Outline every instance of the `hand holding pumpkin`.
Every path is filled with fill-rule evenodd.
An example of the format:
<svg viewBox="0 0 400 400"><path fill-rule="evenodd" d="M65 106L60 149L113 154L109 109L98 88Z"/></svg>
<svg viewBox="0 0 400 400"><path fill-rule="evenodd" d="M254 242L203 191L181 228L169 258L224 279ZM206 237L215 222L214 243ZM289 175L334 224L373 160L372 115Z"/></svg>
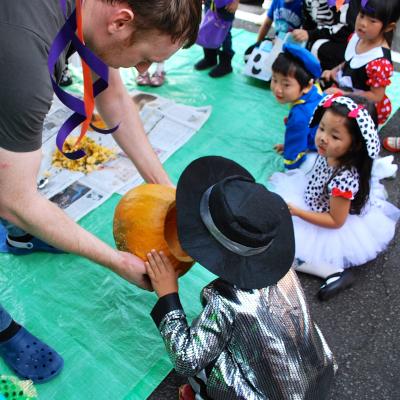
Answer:
<svg viewBox="0 0 400 400"><path fill-rule="evenodd" d="M163 252L159 252L152 250L147 256L148 260L145 264L148 275L150 278L153 287L157 294L159 298L169 294L178 292L178 275L170 261Z"/></svg>
<svg viewBox="0 0 400 400"><path fill-rule="evenodd" d="M143 260L136 256L128 252L118 251L120 255L120 261L114 270L119 275L123 278L141 288L152 291L152 286L150 281L146 273L146 268Z"/></svg>
<svg viewBox="0 0 400 400"><path fill-rule="evenodd" d="M152 184L145 184L132 189L123 196L115 209L113 229L115 242L118 249L124 251L134 254L143 260L143 262L148 260L148 253L153 249L160 251L166 256L179 275L183 275L192 266L194 262L184 251L181 247L178 237L175 198L176 196L175 189L164 185Z"/></svg>

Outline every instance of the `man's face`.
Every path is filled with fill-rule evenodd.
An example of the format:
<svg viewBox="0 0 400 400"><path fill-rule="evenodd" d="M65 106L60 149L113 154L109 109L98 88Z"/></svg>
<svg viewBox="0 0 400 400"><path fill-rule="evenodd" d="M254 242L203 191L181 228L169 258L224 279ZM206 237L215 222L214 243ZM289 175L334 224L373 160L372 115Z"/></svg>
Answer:
<svg viewBox="0 0 400 400"><path fill-rule="evenodd" d="M175 53L182 45L182 43L172 41L170 36L166 34L162 34L156 31L152 32L148 32L141 38L140 32L136 34L136 38L131 41L126 40L116 43L110 43L106 45L97 45L94 49L95 53L109 66L114 68L125 67L135 67L139 73L143 73L149 68L152 63L161 62L167 59Z"/></svg>

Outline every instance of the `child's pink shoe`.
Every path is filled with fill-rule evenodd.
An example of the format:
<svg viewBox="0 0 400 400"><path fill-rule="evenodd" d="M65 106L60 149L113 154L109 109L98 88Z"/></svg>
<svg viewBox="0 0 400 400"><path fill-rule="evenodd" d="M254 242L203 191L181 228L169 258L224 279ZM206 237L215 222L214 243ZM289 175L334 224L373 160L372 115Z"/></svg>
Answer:
<svg viewBox="0 0 400 400"><path fill-rule="evenodd" d="M162 86L165 80L165 72L157 72L156 70L150 79L150 82L151 86L156 87Z"/></svg>
<svg viewBox="0 0 400 400"><path fill-rule="evenodd" d="M136 77L136 81L137 85L142 86L150 85L151 84L150 77L149 73L146 71L145 73L141 74L140 74Z"/></svg>

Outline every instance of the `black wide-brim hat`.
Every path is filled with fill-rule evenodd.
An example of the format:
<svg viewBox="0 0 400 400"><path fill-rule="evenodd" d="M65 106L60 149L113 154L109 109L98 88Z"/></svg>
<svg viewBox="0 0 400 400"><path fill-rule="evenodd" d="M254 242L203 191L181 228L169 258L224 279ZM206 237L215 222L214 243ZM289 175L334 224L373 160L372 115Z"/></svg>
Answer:
<svg viewBox="0 0 400 400"><path fill-rule="evenodd" d="M178 235L181 246L192 258L217 276L242 289L260 289L277 283L289 270L293 262L295 246L292 218L285 202L280 196L268 190L262 185L257 183L249 172L234 161L218 156L208 156L194 160L183 172L177 184L176 200ZM233 250L226 246L225 241L233 245Z"/></svg>

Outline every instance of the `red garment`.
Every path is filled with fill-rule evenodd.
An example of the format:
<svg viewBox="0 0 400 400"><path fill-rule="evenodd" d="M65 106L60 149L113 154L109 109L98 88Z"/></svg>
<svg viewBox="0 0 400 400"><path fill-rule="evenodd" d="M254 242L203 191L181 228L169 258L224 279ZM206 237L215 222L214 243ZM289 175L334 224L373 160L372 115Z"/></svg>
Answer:
<svg viewBox="0 0 400 400"><path fill-rule="evenodd" d="M189 384L185 384L179 387L179 400L195 400L195 394L192 388Z"/></svg>
<svg viewBox="0 0 400 400"><path fill-rule="evenodd" d="M331 194L334 197L342 197L349 200L353 199L353 195L352 191L341 191L341 190L337 188L333 188Z"/></svg>
<svg viewBox="0 0 400 400"><path fill-rule="evenodd" d="M368 86L376 88L389 86L391 83L390 77L393 75L394 68L390 61L384 58L374 60L367 64L366 69L368 79L366 83ZM389 98L385 95L383 99L379 102L376 105L378 116L378 123L381 124L385 122L389 117L392 111L392 106Z"/></svg>

